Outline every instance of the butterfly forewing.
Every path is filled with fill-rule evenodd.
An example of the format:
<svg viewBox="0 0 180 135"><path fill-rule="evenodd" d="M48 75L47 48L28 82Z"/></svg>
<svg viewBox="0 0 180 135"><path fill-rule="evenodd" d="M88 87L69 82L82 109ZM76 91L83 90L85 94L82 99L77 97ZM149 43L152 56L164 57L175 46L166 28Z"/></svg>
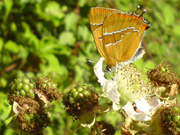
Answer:
<svg viewBox="0 0 180 135"><path fill-rule="evenodd" d="M103 49L102 36L102 26L100 26L100 27L96 29L93 33L95 43L100 54L100 55L106 59L106 57L105 53Z"/></svg>
<svg viewBox="0 0 180 135"><path fill-rule="evenodd" d="M91 30L93 34L94 40L98 50L101 56L105 58L106 62L108 59L108 57L106 57L103 47L102 38L102 26L106 16L109 14L113 13L114 12L120 12L119 10L102 8L91 8L90 15L89 17L90 21Z"/></svg>
<svg viewBox="0 0 180 135"><path fill-rule="evenodd" d="M121 12L118 10L106 8L94 7L96 8L91 8L90 15L89 17L90 21L91 31L93 32L98 28L103 25L104 20L107 15L112 13L115 12Z"/></svg>
<svg viewBox="0 0 180 135"><path fill-rule="evenodd" d="M142 16L137 16L137 14L125 13L118 10L111 9L105 8L92 8L90 14L90 24L91 28L97 48L101 56L104 57L106 62L109 67L115 66L118 63L122 62L127 61L133 57L137 51L140 46L141 39L145 30L149 25L148 23L144 22Z"/></svg>

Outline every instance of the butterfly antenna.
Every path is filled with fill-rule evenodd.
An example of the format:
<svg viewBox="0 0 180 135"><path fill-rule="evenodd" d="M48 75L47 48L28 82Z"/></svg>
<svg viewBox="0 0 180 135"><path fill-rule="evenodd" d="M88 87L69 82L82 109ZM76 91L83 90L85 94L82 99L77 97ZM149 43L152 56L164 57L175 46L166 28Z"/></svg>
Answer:
<svg viewBox="0 0 180 135"><path fill-rule="evenodd" d="M138 11L141 7L142 6L138 5L136 10L134 14L137 15L138 15Z"/></svg>
<svg viewBox="0 0 180 135"><path fill-rule="evenodd" d="M144 9L140 16L141 17L143 17L143 15L146 11L146 9Z"/></svg>

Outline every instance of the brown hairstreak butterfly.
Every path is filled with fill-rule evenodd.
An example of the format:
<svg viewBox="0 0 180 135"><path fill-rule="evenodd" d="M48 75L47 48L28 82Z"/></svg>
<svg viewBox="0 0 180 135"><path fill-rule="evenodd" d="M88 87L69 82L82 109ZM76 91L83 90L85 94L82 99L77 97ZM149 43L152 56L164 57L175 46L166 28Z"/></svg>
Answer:
<svg viewBox="0 0 180 135"><path fill-rule="evenodd" d="M141 45L141 41L143 36L144 31L150 27L150 23L148 23L143 17L144 12L145 14L145 9L141 15L138 15L137 11L134 13L127 13L114 9L99 7L94 7L96 8L91 8L90 15L90 24L93 35L95 42L95 43L100 54L105 60L107 64L110 68L114 66L118 63L120 63L128 61L135 56L139 49Z"/></svg>

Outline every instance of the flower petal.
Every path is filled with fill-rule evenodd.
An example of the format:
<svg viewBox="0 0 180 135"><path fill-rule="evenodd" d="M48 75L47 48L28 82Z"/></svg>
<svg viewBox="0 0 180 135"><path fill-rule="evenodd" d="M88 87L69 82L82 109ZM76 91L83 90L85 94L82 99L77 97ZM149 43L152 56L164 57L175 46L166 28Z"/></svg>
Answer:
<svg viewBox="0 0 180 135"><path fill-rule="evenodd" d="M117 92L117 88L118 86L116 81L110 80L105 79L103 82L103 90L105 94L106 94L108 98L117 104L119 104L120 99L120 95L118 91Z"/></svg>
<svg viewBox="0 0 180 135"><path fill-rule="evenodd" d="M103 69L103 63L104 59L102 56L94 67L94 72L98 79L98 81L102 86L103 84L104 79L105 80Z"/></svg>
<svg viewBox="0 0 180 135"><path fill-rule="evenodd" d="M150 113L148 114L152 113L157 109L165 103L163 102L162 102L155 96L149 99L150 100L142 99L140 100L135 102L138 109L143 112L148 113Z"/></svg>
<svg viewBox="0 0 180 135"><path fill-rule="evenodd" d="M116 103L119 104L119 99L120 95L118 91L117 90L117 82L112 80L109 80L104 77L104 73L102 69L104 59L102 56L94 67L94 70L96 77L97 75L98 81L103 87L104 94L111 100Z"/></svg>
<svg viewBox="0 0 180 135"><path fill-rule="evenodd" d="M13 109L13 111L15 114L19 114L23 109L15 100L13 103L13 107L12 105Z"/></svg>
<svg viewBox="0 0 180 135"><path fill-rule="evenodd" d="M129 102L123 107L121 108L124 109L128 116L132 119L136 121L146 121L151 120L151 116L150 118L147 113L139 112L141 113L136 112L133 107L131 102Z"/></svg>
<svg viewBox="0 0 180 135"><path fill-rule="evenodd" d="M146 121L151 120L151 117L150 117L158 108L164 104L164 102L162 102L155 96L147 99L143 99L145 98L139 100L135 102L137 109L137 111L135 111L133 107L131 102L128 102L123 108L128 115L129 116L134 120L141 121Z"/></svg>

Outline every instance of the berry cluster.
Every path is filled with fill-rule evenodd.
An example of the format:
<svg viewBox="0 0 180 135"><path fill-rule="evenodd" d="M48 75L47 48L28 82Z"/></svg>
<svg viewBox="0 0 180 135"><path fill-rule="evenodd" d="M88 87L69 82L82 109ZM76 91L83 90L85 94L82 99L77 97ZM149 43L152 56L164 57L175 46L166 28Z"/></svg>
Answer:
<svg viewBox="0 0 180 135"><path fill-rule="evenodd" d="M180 107L174 106L175 107L171 107L165 108L166 109L162 110L161 115L162 113L162 120L161 120L163 127L163 132L167 134L178 135L180 134Z"/></svg>
<svg viewBox="0 0 180 135"><path fill-rule="evenodd" d="M67 95L63 97L63 102L66 108L67 113L70 115L75 117L75 118L82 115L83 114L93 111L93 110L98 104L98 94L94 92L94 88L90 86L90 87L83 85L84 86L79 86L72 89L71 90Z"/></svg>
<svg viewBox="0 0 180 135"><path fill-rule="evenodd" d="M31 79L26 76L23 76L25 77L15 79L15 80L11 82L10 86L9 97L8 99L11 101L10 103L12 104L12 101L13 97L19 96L28 97L32 99L36 98L35 97L35 83L31 80L33 79Z"/></svg>
<svg viewBox="0 0 180 135"><path fill-rule="evenodd" d="M24 132L27 132L33 134L42 134L43 129L49 125L50 125L50 121L49 114L47 106L47 104L53 101L54 100L58 100L61 96L61 95L57 89L57 84L55 84L52 80L47 77L40 78L38 82L36 83L31 79L27 76L25 76L16 79L10 83L10 88L8 94L8 98L9 102L12 106L12 110L17 116L16 118L15 116L16 124L18 121L17 128ZM12 123L15 121L11 121ZM43 104L41 103L44 102Z"/></svg>

